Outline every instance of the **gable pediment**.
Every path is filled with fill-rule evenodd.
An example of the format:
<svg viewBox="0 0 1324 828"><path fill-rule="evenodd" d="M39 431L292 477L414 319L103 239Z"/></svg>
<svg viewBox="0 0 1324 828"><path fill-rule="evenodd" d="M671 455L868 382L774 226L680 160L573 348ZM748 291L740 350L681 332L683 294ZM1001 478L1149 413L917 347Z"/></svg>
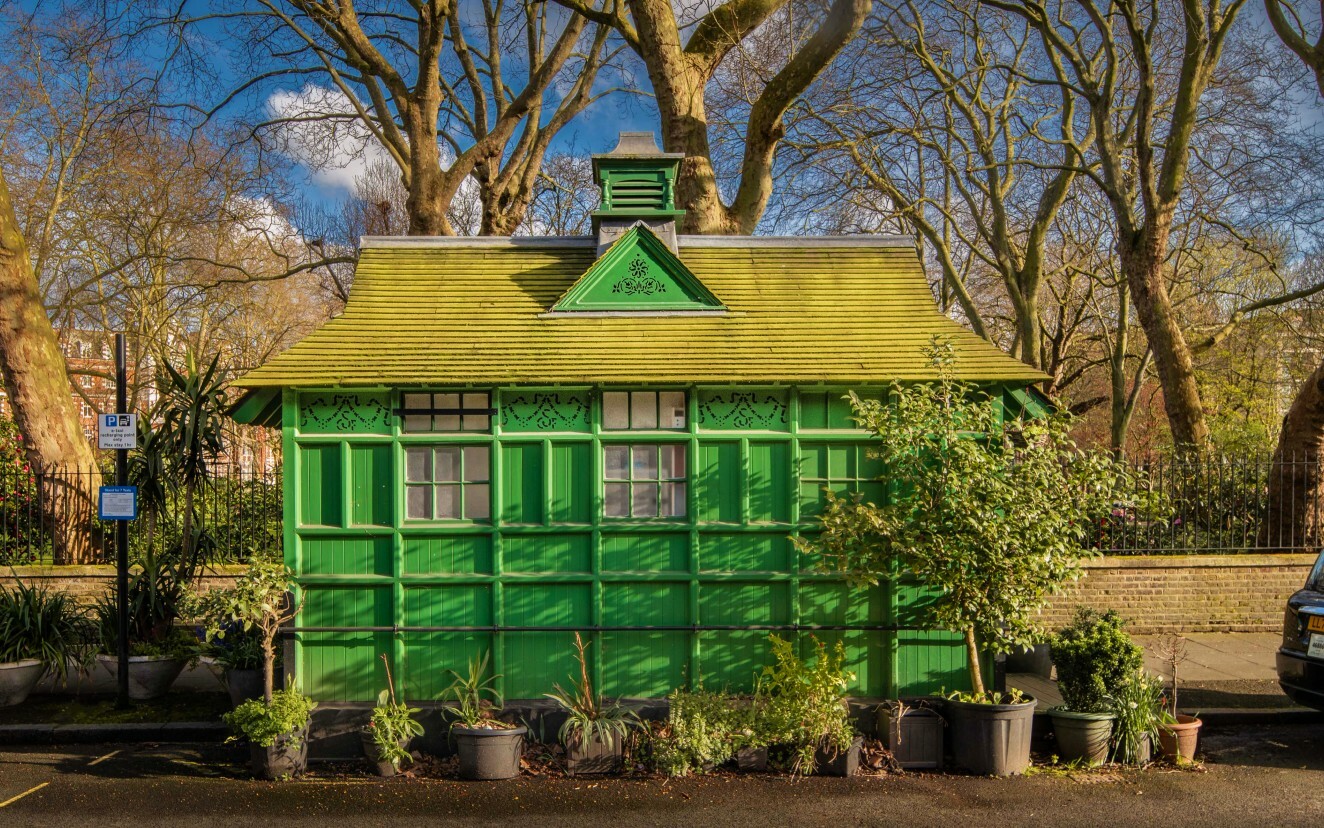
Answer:
<svg viewBox="0 0 1324 828"><path fill-rule="evenodd" d="M632 227L611 245L593 264L552 306L552 313L599 312L642 313L696 311L721 312L726 307L656 235L641 223Z"/></svg>

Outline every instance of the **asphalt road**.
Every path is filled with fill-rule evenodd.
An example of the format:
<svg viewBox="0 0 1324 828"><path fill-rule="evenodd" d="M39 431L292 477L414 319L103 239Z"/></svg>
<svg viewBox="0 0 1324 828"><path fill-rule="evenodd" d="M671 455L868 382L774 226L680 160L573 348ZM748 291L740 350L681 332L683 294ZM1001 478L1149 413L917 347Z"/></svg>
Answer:
<svg viewBox="0 0 1324 828"><path fill-rule="evenodd" d="M0 826L125 826L350 825L515 825L632 828L639 826L954 826L1163 826L1324 826L1324 725L1228 728L1205 737L1205 769L1192 771L1041 773L1022 779L993 780L949 775L911 774L878 778L788 780L780 777L723 776L668 782L661 780L583 780L536 778L490 783L321 776L289 783L261 783L244 779L234 751L217 746L80 746L67 749L25 748L0 752L0 804Z"/></svg>

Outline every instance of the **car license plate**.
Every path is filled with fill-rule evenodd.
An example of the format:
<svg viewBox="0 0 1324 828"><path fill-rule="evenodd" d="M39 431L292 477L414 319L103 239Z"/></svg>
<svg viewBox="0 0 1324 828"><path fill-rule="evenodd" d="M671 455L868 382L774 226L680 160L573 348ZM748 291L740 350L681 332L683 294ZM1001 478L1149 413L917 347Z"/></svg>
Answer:
<svg viewBox="0 0 1324 828"><path fill-rule="evenodd" d="M1312 632L1324 633L1324 615L1307 615L1307 631Z"/></svg>

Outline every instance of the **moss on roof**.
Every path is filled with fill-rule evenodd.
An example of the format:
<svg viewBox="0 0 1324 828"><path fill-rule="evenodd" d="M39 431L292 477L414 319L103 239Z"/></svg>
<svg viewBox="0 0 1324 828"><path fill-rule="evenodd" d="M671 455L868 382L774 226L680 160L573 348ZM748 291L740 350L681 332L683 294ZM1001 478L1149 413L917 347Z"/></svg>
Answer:
<svg viewBox="0 0 1324 828"><path fill-rule="evenodd" d="M365 244L346 311L300 342L235 383L243 387L462 385L585 383L797 383L860 384L932 378L934 372L920 351L934 333L952 338L958 352L957 373L967 380L1028 383L1044 377L938 312L913 245L900 239L706 239L681 237L679 258L728 308L724 314L593 315L547 314L548 309L594 262L596 250L590 240L379 240Z"/></svg>

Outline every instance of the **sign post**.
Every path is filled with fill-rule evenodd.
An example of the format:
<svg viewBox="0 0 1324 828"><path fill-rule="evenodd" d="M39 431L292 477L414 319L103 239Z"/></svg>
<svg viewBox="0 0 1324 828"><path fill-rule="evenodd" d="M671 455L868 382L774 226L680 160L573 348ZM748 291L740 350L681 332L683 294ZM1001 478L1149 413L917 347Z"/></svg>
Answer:
<svg viewBox="0 0 1324 828"><path fill-rule="evenodd" d="M136 415L127 413L127 360L125 334L117 333L115 337L116 413L103 415L99 432L99 446L116 450L116 485L102 487L99 499L99 513L102 518L116 521L117 684L117 707L122 709L130 707L129 690L128 546L128 521L137 517L137 489L128 485L128 451L136 445Z"/></svg>

